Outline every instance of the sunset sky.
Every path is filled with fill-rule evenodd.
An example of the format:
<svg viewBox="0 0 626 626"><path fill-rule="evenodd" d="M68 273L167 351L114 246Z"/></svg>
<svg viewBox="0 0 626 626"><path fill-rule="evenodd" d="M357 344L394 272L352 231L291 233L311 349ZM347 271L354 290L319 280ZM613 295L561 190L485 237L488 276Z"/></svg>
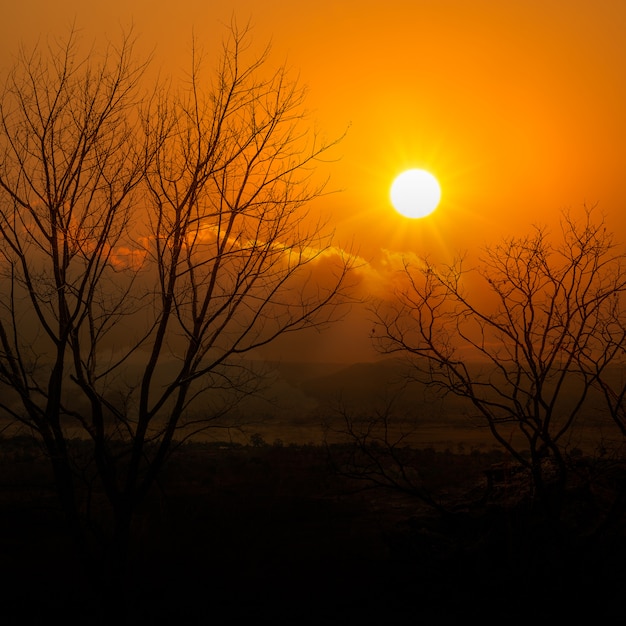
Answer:
<svg viewBox="0 0 626 626"><path fill-rule="evenodd" d="M154 50L156 66L178 73L187 69L192 31L209 50L225 36L224 26L234 15L239 23L251 22L254 43L261 49L271 40L273 65L286 64L309 90L307 102L319 130L330 139L348 132L332 154L336 161L322 165L337 193L322 199L315 208L336 228L338 245L356 248L371 282L384 282L396 259L405 254L431 255L445 259L458 252L475 250L508 235L526 232L532 224L555 224L562 209L598 204L619 241L626 240L626 191L624 171L626 160L626 44L626 3L609 0L401 0L373 1L301 0L178 0L113 0L93 6L77 0L25 0L5 6L0 30L0 58L5 69L21 42L28 44L48 34L65 35L73 19L87 36L116 36L133 22L142 49ZM443 196L439 208L428 218L412 220L397 215L389 201L389 188L395 175L412 166L430 170L440 181ZM317 358L365 359L372 355L366 334L368 321L356 312L349 322L316 339Z"/></svg>

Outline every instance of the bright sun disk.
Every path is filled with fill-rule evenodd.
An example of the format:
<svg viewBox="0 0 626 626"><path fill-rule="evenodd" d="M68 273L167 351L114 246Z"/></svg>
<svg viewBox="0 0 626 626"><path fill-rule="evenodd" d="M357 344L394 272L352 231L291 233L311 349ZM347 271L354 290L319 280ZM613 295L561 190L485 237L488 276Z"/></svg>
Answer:
<svg viewBox="0 0 626 626"><path fill-rule="evenodd" d="M420 218L431 214L439 204L441 196L441 191L438 181L430 172L420 169L410 169L399 174L394 180L390 191L391 201L396 211L409 218Z"/></svg>

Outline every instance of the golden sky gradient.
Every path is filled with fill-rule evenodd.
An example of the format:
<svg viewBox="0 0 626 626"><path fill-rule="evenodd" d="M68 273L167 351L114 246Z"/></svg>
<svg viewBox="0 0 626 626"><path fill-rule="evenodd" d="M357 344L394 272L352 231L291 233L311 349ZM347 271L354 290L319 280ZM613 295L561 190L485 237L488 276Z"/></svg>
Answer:
<svg viewBox="0 0 626 626"><path fill-rule="evenodd" d="M77 0L24 0L7 4L0 27L0 55L6 68L20 42L30 43L47 33L64 35L73 19L88 34L115 37L132 22L145 50L155 48L155 64L179 73L188 66L192 30L209 51L224 35L223 24L235 16L240 24L250 20L254 43L261 48L271 40L273 64L286 64L309 87L308 105L321 132L330 138L348 133L332 153L338 161L322 166L338 193L320 200L315 208L331 219L341 245L353 244L381 282L392 260L406 253L447 257L461 251L473 251L504 236L526 232L532 224L555 224L562 209L598 204L619 241L626 241L626 80L626 2L611 0L389 0L385 2L366 0L215 0L113 0L93 6ZM395 175L411 166L428 169L438 177L442 188L442 202L434 214L419 221L397 216L389 201L389 187ZM365 344L354 352L358 359L368 351L364 322L329 334L329 344L337 345L337 335Z"/></svg>

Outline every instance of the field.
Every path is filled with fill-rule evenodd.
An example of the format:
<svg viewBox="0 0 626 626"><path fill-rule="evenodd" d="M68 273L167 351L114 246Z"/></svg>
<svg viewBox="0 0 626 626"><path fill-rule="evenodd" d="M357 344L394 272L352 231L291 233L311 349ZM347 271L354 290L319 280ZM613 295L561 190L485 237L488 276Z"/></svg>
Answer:
<svg viewBox="0 0 626 626"><path fill-rule="evenodd" d="M401 395L402 373L393 362L379 364L278 366L266 399L244 404L245 426L220 442L208 437L185 445L168 465L161 481L137 515L124 608L115 621L115 625L202 624L402 624L453 624L472 619L487 623L579 618L586 613L595 620L622 620L626 615L626 465L611 441L608 426L592 415L567 444L576 461L562 514L557 520L537 512L527 500L528 478L508 473L488 488L487 473L507 461L486 430L477 426L459 406L412 394ZM0 556L6 575L1 587L0 624L101 624L93 590L87 584L60 513L46 460L27 438L14 438L6 430L0 444ZM405 418L395 426L414 430L405 441L412 451L412 469L443 509L438 512L413 495L350 478L341 472L350 449L343 437L341 407L355 419L385 404L391 397L394 411ZM599 444L606 448L602 457L597 454Z"/></svg>
<svg viewBox="0 0 626 626"><path fill-rule="evenodd" d="M581 482L559 521L537 518L523 502L516 502L517 486L500 484L487 500L484 470L501 459L494 451L461 454L431 449L419 451L416 459L430 488L439 495L451 514L442 516L408 495L372 488L337 474L330 461L340 461L346 449L304 445L226 446L191 444L170 464L162 483L138 516L125 615L120 615L117 624L386 624L450 624L475 618L487 623L537 618L560 619L588 614L601 621L626 617L623 590L626 579L626 541L624 509L625 471L618 463L605 467L593 485ZM0 555L5 573L2 624L97 624L97 611L75 558L52 492L45 463L27 444L3 441L0 498Z"/></svg>

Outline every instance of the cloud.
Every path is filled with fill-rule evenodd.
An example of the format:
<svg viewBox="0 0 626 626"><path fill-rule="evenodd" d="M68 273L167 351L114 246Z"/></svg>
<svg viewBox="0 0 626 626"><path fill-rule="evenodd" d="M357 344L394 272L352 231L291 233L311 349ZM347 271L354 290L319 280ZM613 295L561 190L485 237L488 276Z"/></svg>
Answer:
<svg viewBox="0 0 626 626"><path fill-rule="evenodd" d="M370 261L362 259L355 270L358 280L358 294L366 300L379 299L387 300L394 297L394 293L408 286L408 278L406 274L406 267L421 267L424 263L423 259L413 253L407 252L394 251L387 249L381 249L378 257Z"/></svg>

